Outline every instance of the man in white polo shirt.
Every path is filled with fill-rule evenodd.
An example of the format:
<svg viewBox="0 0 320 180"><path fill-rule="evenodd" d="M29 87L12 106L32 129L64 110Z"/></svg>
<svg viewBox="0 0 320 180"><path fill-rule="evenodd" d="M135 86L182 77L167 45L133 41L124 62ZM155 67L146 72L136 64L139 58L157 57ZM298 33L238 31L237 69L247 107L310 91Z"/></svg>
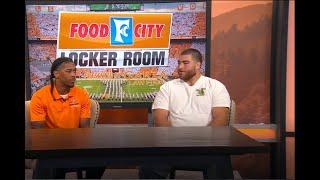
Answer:
<svg viewBox="0 0 320 180"><path fill-rule="evenodd" d="M175 127L192 126L226 126L228 123L228 119L230 103L230 96L225 86L220 82L214 79L202 75L200 70L202 62L202 55L198 50L189 48L182 52L178 61L178 71L179 79L177 79L167 82L160 87L160 90L157 94L152 106L155 126L160 127L167 127L171 126ZM148 165L140 167L139 175L141 179L146 179L150 178L155 179L166 178L170 171L171 166L161 165Z"/></svg>

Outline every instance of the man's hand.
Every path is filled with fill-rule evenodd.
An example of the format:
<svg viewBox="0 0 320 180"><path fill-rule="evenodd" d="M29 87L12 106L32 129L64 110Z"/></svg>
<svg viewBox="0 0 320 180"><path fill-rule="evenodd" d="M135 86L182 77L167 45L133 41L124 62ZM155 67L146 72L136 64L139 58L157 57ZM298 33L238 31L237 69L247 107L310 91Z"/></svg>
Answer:
<svg viewBox="0 0 320 180"><path fill-rule="evenodd" d="M87 119L80 119L80 128L89 128L90 126L90 118L85 118Z"/></svg>
<svg viewBox="0 0 320 180"><path fill-rule="evenodd" d="M212 108L212 120L209 125L210 126L226 126L228 125L229 113L229 108L225 107L216 107Z"/></svg>
<svg viewBox="0 0 320 180"><path fill-rule="evenodd" d="M171 126L171 123L169 119L168 120L169 112L170 111L163 109L154 109L153 112L153 116L156 128L157 127L167 127Z"/></svg>
<svg viewBox="0 0 320 180"><path fill-rule="evenodd" d="M44 128L48 128L46 125L45 121L31 121L31 128L34 129Z"/></svg>

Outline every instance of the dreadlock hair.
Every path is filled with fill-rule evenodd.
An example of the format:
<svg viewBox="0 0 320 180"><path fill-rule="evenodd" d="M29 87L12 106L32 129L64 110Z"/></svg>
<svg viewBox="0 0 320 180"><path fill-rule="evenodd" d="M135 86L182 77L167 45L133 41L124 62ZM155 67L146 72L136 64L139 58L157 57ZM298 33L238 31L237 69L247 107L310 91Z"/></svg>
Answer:
<svg viewBox="0 0 320 180"><path fill-rule="evenodd" d="M72 59L67 57L59 57L61 58L57 58L52 64L50 72L51 72L50 77L51 90L50 88L51 95L54 101L56 100L54 96L53 97L54 81L53 79L55 78L54 74L54 70L55 72L62 64L67 62L74 63Z"/></svg>

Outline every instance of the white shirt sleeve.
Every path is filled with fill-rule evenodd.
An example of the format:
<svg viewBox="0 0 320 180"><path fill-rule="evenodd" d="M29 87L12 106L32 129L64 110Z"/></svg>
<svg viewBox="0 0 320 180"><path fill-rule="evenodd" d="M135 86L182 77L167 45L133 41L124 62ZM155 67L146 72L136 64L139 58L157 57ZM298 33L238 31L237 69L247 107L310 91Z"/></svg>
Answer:
<svg viewBox="0 0 320 180"><path fill-rule="evenodd" d="M212 107L230 107L230 97L228 92L226 88L221 82L217 81L216 81L212 98Z"/></svg>
<svg viewBox="0 0 320 180"><path fill-rule="evenodd" d="M168 83L163 84L160 88L160 89L155 98L152 106L152 109L162 109L169 110L169 88Z"/></svg>

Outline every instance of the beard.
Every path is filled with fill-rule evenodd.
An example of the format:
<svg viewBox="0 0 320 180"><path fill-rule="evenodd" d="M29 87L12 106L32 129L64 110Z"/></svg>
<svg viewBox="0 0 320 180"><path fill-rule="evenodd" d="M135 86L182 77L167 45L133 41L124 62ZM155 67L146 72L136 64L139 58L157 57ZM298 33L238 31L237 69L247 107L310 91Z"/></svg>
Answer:
<svg viewBox="0 0 320 180"><path fill-rule="evenodd" d="M75 86L75 82L70 82L69 85L70 89L71 88Z"/></svg>
<svg viewBox="0 0 320 180"><path fill-rule="evenodd" d="M73 88L75 85L76 84L72 83L68 85L70 87L68 88Z"/></svg>
<svg viewBox="0 0 320 180"><path fill-rule="evenodd" d="M64 86L69 88L73 88L75 85L75 80L69 80L67 81L63 81Z"/></svg>
<svg viewBox="0 0 320 180"><path fill-rule="evenodd" d="M183 75L179 75L180 79L182 79L184 81L189 81L192 77L196 75L196 72L194 68L193 70L191 70L183 72L185 74Z"/></svg>

